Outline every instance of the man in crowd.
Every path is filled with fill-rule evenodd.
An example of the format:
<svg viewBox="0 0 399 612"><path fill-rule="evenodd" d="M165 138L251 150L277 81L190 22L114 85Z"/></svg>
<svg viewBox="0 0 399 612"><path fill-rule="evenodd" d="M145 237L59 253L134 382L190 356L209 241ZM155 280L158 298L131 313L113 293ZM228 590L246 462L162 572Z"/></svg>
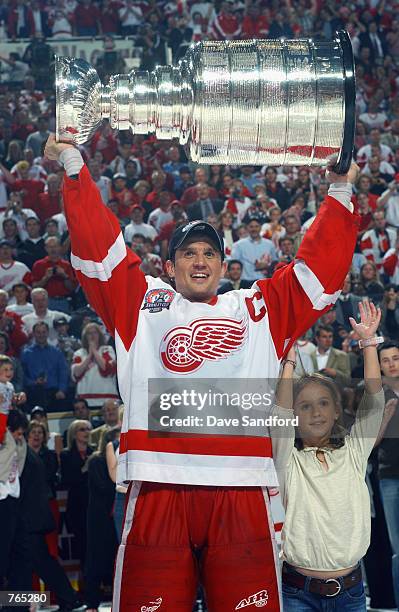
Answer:
<svg viewBox="0 0 399 612"><path fill-rule="evenodd" d="M333 348L333 328L329 325L319 325L316 331L315 338L317 347L315 352L311 356L315 372L318 372L333 379L338 385L340 389L349 384L351 371L348 354L340 350Z"/></svg>
<svg viewBox="0 0 399 612"><path fill-rule="evenodd" d="M200 220L206 220L210 214L219 214L223 208L223 202L218 199L212 199L210 196L210 187L205 183L199 183L196 188L197 190L197 195L198 199L188 206L187 213L189 221Z"/></svg>
<svg viewBox="0 0 399 612"><path fill-rule="evenodd" d="M52 310L48 310L48 294L46 290L41 288L34 288L31 293L31 299L34 310L35 311L22 317L22 321L28 333L32 333L34 325L38 322L45 322L49 329L49 343L55 345L57 339L57 334L54 325L54 321L64 316L69 322L70 316L60 311Z"/></svg>
<svg viewBox="0 0 399 612"><path fill-rule="evenodd" d="M59 238L55 237L48 237L45 241L46 257L40 260L36 261L32 269L32 283L35 288L45 288L49 298L49 304L51 309L57 309L68 314L70 310L70 304L69 300L77 287L77 283L73 269L70 263L61 257L61 244Z"/></svg>
<svg viewBox="0 0 399 612"><path fill-rule="evenodd" d="M249 236L240 240L233 244L232 258L241 261L243 265L242 274L242 278L247 281L253 282L256 280L263 279L268 273L271 263L277 259L277 254L272 241L261 237L261 225L257 217L250 219L247 228Z"/></svg>
<svg viewBox="0 0 399 612"><path fill-rule="evenodd" d="M6 310L8 303L9 296L5 290L1 289L0 292L0 331L7 333L9 340L12 353L18 356L23 345L28 341L28 337L25 331L25 328L21 318L17 313L8 311Z"/></svg>
<svg viewBox="0 0 399 612"><path fill-rule="evenodd" d="M41 405L48 411L68 410L67 396L69 377L69 371L67 363L61 351L48 343L49 333L49 325L42 320L33 325L33 343L29 345L22 351L21 362L24 372L28 400L28 404L31 408L36 405Z"/></svg>
<svg viewBox="0 0 399 612"><path fill-rule="evenodd" d="M13 285L19 282L23 282L27 284L31 284L31 272L25 264L19 261L15 261L13 255L13 245L5 239L0 241L0 288L10 293L11 293Z"/></svg>
<svg viewBox="0 0 399 612"><path fill-rule="evenodd" d="M143 207L137 204L132 207L130 215L131 222L125 227L124 233L124 237L127 244L131 244L133 235L135 234L139 234L145 237L151 238L153 241L157 237L157 233L156 229L152 225L143 222L144 213L145 211Z"/></svg>
<svg viewBox="0 0 399 612"><path fill-rule="evenodd" d="M11 303L6 307L7 312L13 312L22 317L33 312L33 305L28 301L30 294L30 290L29 286L24 283L16 283L12 288L12 297L15 301L15 303Z"/></svg>
<svg viewBox="0 0 399 612"><path fill-rule="evenodd" d="M374 228L367 231L363 234L360 244L361 251L367 260L374 262L379 270L383 270L383 259L385 254L391 249L395 247L396 241L396 230L386 227L386 218L383 210L378 210L373 213L372 217L374 225Z"/></svg>
<svg viewBox="0 0 399 612"><path fill-rule="evenodd" d="M236 259L230 259L227 264L227 275L228 281L223 283L218 290L218 295L223 294L233 290L242 289L247 289L251 287L251 281L245 280L241 278L243 267L242 262Z"/></svg>
<svg viewBox="0 0 399 612"><path fill-rule="evenodd" d="M27 238L18 246L17 255L18 253L18 260L23 263L31 270L36 261L45 257L46 253L43 236L41 234L41 228L39 220L35 217L27 217L25 224L27 234Z"/></svg>
<svg viewBox="0 0 399 612"><path fill-rule="evenodd" d="M102 410L103 419L105 423L91 431L90 440L91 445L97 448L100 446L103 435L111 428L119 424L119 417L120 401L109 399L104 402Z"/></svg>

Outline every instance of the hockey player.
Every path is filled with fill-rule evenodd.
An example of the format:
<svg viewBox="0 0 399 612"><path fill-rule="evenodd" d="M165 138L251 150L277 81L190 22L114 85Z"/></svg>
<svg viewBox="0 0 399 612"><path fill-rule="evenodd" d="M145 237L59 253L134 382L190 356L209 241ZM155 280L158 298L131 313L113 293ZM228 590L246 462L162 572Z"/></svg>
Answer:
<svg viewBox="0 0 399 612"><path fill-rule="evenodd" d="M90 302L115 338L119 386L125 407L120 446L118 481L130 481L122 540L117 557L114 586L113 611L191 612L198 581L203 584L209 612L267 606L268 612L280 611L277 563L266 486L277 486L269 437L261 436L182 434L154 434L148 431L148 379L278 378L280 363L292 344L336 301L351 263L357 232L357 223L350 200L358 169L354 163L345 177L329 173L331 188L314 222L304 238L295 261L278 270L271 279L258 280L251 288L216 296L218 284L225 271L223 243L212 226L199 220L179 227L171 237L167 270L174 287L157 278L145 277L140 268L140 258L126 247L117 219L103 203L77 148L50 137L46 147L47 158L58 159L65 167L64 193L65 211L71 238L71 262Z"/></svg>

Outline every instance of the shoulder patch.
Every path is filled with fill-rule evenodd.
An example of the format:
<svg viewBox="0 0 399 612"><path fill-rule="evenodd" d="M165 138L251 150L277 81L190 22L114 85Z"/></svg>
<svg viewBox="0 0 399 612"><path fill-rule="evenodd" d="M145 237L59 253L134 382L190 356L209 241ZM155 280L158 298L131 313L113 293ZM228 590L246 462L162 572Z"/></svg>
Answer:
<svg viewBox="0 0 399 612"><path fill-rule="evenodd" d="M145 310L148 309L151 313L155 313L160 312L164 309L169 309L172 302L176 294L176 292L171 289L161 288L155 288L157 289L152 289L147 292L144 297L144 302L141 310Z"/></svg>

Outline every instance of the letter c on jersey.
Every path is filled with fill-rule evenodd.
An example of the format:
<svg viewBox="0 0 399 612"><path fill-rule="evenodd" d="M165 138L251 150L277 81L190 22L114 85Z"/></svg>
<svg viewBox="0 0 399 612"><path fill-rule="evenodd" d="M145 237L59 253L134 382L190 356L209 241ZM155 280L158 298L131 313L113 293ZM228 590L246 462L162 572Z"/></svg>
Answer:
<svg viewBox="0 0 399 612"><path fill-rule="evenodd" d="M246 304L251 318L254 322L258 322L265 317L267 311L265 305L262 305L259 309L259 307L255 308L255 300L263 300L263 296L261 291L256 291L252 297L245 298Z"/></svg>

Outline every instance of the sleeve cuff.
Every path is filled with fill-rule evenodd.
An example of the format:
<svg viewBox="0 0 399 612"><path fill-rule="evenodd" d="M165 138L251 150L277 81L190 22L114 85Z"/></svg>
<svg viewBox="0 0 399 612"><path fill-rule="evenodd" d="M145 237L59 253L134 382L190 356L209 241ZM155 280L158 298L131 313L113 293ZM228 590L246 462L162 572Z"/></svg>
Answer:
<svg viewBox="0 0 399 612"><path fill-rule="evenodd" d="M84 164L82 156L79 150L71 147L63 150L60 155L59 159L60 163L64 166L67 176L70 177L74 175L78 175Z"/></svg>
<svg viewBox="0 0 399 612"><path fill-rule="evenodd" d="M351 212L353 213L354 209L353 203L351 202L352 192L352 183L332 183L329 188L328 195L334 198L344 206Z"/></svg>

